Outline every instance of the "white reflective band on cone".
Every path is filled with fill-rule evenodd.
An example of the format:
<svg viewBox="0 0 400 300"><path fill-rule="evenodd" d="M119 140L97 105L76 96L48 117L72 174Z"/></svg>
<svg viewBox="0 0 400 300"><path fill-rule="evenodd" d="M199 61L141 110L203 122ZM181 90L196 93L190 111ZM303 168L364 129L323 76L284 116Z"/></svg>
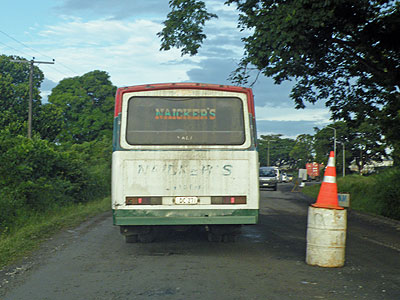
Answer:
<svg viewBox="0 0 400 300"><path fill-rule="evenodd" d="M336 183L336 177L334 176L324 176L324 178L323 182L332 183Z"/></svg>
<svg viewBox="0 0 400 300"><path fill-rule="evenodd" d="M331 157L330 157L328 161L328 165L326 166L331 167L335 167L335 158Z"/></svg>

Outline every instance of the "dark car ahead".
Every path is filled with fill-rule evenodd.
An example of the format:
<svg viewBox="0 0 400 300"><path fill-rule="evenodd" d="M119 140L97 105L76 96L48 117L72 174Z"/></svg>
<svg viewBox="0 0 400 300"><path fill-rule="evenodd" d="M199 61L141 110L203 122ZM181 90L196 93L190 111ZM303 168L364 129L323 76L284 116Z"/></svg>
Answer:
<svg viewBox="0 0 400 300"><path fill-rule="evenodd" d="M271 188L276 191L277 189L278 181L277 181L275 169L272 167L261 167L259 171L259 183L260 189L267 188Z"/></svg>

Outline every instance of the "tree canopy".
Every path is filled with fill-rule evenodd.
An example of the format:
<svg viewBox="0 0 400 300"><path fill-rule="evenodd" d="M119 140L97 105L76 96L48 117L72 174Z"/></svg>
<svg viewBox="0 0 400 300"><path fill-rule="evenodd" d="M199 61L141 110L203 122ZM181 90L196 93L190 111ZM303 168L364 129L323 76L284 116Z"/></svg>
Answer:
<svg viewBox="0 0 400 300"><path fill-rule="evenodd" d="M23 57L0 55L0 129L7 127L12 128L13 131L19 134L26 134L24 123L28 118L29 84L30 65L26 63L16 63L11 60L23 60ZM37 112L41 104L39 92L39 88L44 78L43 72L38 67L34 66L33 71L33 110ZM34 129L38 128L37 124L33 123Z"/></svg>
<svg viewBox="0 0 400 300"><path fill-rule="evenodd" d="M0 228L0 236L5 229L25 221L26 217L38 212L73 203L81 203L101 198L109 193L110 180L110 167L111 141L113 118L113 102L116 88L112 85L106 72L94 71L79 77L65 79L53 90L48 103L42 103L39 90L44 77L40 69L35 66L33 71L33 134L31 139L26 137L27 128L29 89L29 64L12 62L13 58L21 61L21 57L0 55Z"/></svg>
<svg viewBox="0 0 400 300"><path fill-rule="evenodd" d="M400 163L400 39L400 2L389 0L327 0L323 1L305 0L301 1L291 0L286 1L264 0L229 0L224 3L228 5L235 4L239 13L239 28L249 29L250 35L244 38L244 53L240 63L232 78L235 83L247 84L249 67L255 67L264 75L274 78L276 84L288 80L296 80L291 95L297 108L304 108L306 102L313 103L323 99L330 109L335 120L344 120L357 127L367 118L374 121L386 139L386 143L394 148L393 155L396 161ZM159 34L162 38L162 49L166 50L172 47L182 48L182 54L196 54L205 36L201 39L187 41L180 33L184 33L177 20L168 15L165 27ZM172 11L179 11L179 22L185 21L185 29L190 28L189 24L202 24L211 18L205 12L204 1L191 1L202 7L202 22L192 16L184 5L176 5L185 1L169 1ZM202 34L202 27L197 26L197 36Z"/></svg>
<svg viewBox="0 0 400 300"><path fill-rule="evenodd" d="M291 151L295 143L293 139L287 138L282 138L282 134L275 134L271 135L262 135L258 141L259 155L260 166L277 166L279 167L284 166L287 168L293 168L296 163L290 155L290 151Z"/></svg>
<svg viewBox="0 0 400 300"><path fill-rule="evenodd" d="M48 102L55 105L55 109L58 109L62 116L63 124L63 128L57 136L62 141L68 141L76 143L81 143L101 139L104 135L111 138L112 133L114 100L116 89L109 79L109 75L105 72L96 70L77 77L64 79L53 89Z"/></svg>

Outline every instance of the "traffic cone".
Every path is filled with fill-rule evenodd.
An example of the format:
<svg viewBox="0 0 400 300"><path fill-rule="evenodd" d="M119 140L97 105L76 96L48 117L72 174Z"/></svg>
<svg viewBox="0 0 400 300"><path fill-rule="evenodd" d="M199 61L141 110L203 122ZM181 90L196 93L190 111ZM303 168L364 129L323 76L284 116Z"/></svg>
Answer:
<svg viewBox="0 0 400 300"><path fill-rule="evenodd" d="M312 204L313 207L321 208L334 209L345 209L339 206L338 201L338 196L336 179L335 158L334 153L335 152L331 151L327 166L325 172L324 177L316 203Z"/></svg>

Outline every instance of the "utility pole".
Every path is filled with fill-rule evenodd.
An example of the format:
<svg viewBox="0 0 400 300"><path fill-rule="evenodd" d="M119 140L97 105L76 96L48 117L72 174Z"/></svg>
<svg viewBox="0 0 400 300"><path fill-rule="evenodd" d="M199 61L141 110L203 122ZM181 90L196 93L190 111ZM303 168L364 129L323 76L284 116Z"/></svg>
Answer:
<svg viewBox="0 0 400 300"><path fill-rule="evenodd" d="M343 177L345 177L345 143L343 142L338 142L342 144L343 148Z"/></svg>
<svg viewBox="0 0 400 300"><path fill-rule="evenodd" d="M274 142L276 140L268 140L267 143L268 146L267 151L267 166L270 166L270 142Z"/></svg>
<svg viewBox="0 0 400 300"><path fill-rule="evenodd" d="M330 126L326 126L326 127L334 130L334 151L335 161L336 159L336 128Z"/></svg>
<svg viewBox="0 0 400 300"><path fill-rule="evenodd" d="M10 60L13 62L24 63L28 63L30 64L29 83L29 99L28 120L28 129L27 136L30 140L31 139L32 127L32 112L33 92L33 67L35 63L40 64L53 64L55 63L54 58L52 62L41 61L37 61L33 60L36 59L33 57L31 61L23 60Z"/></svg>

